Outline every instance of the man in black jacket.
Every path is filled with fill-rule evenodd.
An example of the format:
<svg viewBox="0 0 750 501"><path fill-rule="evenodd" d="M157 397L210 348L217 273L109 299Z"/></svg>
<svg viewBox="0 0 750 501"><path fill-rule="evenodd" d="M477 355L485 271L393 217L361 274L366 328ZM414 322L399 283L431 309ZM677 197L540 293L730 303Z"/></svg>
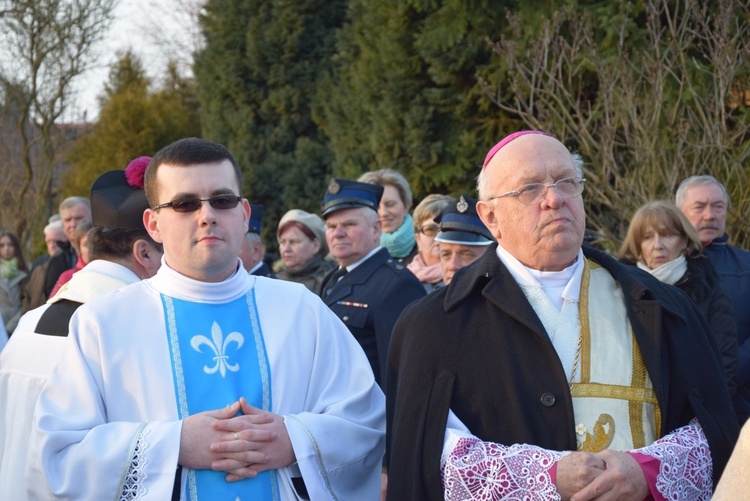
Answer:
<svg viewBox="0 0 750 501"><path fill-rule="evenodd" d="M239 256L247 272L252 275L272 278L276 278L275 275L264 259L266 248L261 235L261 228L263 213L263 205L259 205L251 204L251 213L248 225L248 230L245 235Z"/></svg>
<svg viewBox="0 0 750 501"><path fill-rule="evenodd" d="M642 500L651 495L674 499L708 499L739 433L718 359L703 354L717 348L709 342L706 323L690 300L675 289L630 270L602 252L582 247L585 225L582 160L547 132L524 131L510 135L490 150L478 179L479 197L477 212L497 241L479 260L459 271L448 286L407 307L395 327L388 361L387 388L388 499L468 499L480 495L485 498Z"/></svg>
<svg viewBox="0 0 750 501"><path fill-rule="evenodd" d="M69 197L62 201L59 208L64 231L69 243L60 246L60 251L51 257L47 265L44 282L44 288L45 298L49 297L60 275L65 271L74 267L78 258L77 253L72 244L75 240L75 230L82 221L91 219L91 213L90 202L87 198L75 196Z"/></svg>
<svg viewBox="0 0 750 501"><path fill-rule="evenodd" d="M739 423L743 424L750 416L750 307L750 251L728 244L729 236L726 232L726 218L729 205L729 197L724 185L712 176L691 176L681 183L676 193L676 204L692 224L704 245L704 252L716 269L725 291L731 300L734 317L736 323L739 350L736 381L737 389L733 399Z"/></svg>
<svg viewBox="0 0 750 501"><path fill-rule="evenodd" d="M319 294L328 307L342 320L362 347L370 362L376 381L383 387L387 354L393 327L402 310L411 302L425 295L425 290L416 277L402 264L394 260L385 248L380 246L381 224L377 211L383 191L382 186L341 179L332 179L323 200L322 214L326 224L326 238L331 254L339 264L339 268L334 270L323 280Z"/></svg>

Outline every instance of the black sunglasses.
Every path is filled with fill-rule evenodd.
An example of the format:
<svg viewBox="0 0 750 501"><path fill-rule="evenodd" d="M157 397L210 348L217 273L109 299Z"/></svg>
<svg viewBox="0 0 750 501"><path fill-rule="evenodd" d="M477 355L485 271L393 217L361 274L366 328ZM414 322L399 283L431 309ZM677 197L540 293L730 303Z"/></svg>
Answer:
<svg viewBox="0 0 750 501"><path fill-rule="evenodd" d="M170 207L176 212L183 213L193 212L199 210L204 202L208 202L213 209L222 210L226 210L235 208L243 198L233 195L218 195L206 199L202 199L197 197L189 197L179 198L169 202L152 207L155 210Z"/></svg>

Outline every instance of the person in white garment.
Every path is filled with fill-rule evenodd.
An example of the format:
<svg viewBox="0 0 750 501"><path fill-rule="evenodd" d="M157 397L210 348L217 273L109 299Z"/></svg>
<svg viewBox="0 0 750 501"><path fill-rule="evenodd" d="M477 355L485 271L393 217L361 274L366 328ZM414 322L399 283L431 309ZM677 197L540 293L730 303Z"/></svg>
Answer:
<svg viewBox="0 0 750 501"><path fill-rule="evenodd" d="M362 350L336 316L302 285L249 275L241 266L238 256L251 208L240 192L240 170L232 154L218 143L192 138L177 141L157 152L146 171L145 186L150 206L144 213L144 224L154 240L164 245L164 259L157 275L79 307L71 320L69 341L40 398L35 412L28 485L37 497L73 499L281 499L373 499L379 495L381 464L384 448L384 399Z"/></svg>
<svg viewBox="0 0 750 501"><path fill-rule="evenodd" d="M153 241L143 226L142 215L148 204L142 184L134 186L128 183L127 174L144 171L150 157L142 157L131 162L126 170L115 170L102 174L92 185L90 197L94 228L88 231L88 245L91 262L72 277L63 287L59 293L45 304L28 312L21 317L18 326L7 347L0 354L0 398L4 410L0 415L0 498L21 501L26 499L25 470L33 413L39 393L57 362L67 340L69 320L75 310L83 303L155 274L161 264L161 245Z"/></svg>
<svg viewBox="0 0 750 501"><path fill-rule="evenodd" d="M8 338L7 331L6 331L4 323L0 317L0 350L2 350L7 343L8 342Z"/></svg>
<svg viewBox="0 0 750 501"><path fill-rule="evenodd" d="M583 160L550 134L538 131L520 131L505 138L489 151L477 180L479 217L496 240L478 260L454 274L450 284L405 308L395 327L388 357L387 387L389 499L461 499L638 500L651 499L708 500L739 434L718 353L705 320L691 300L679 290L600 251L582 246L585 228Z"/></svg>

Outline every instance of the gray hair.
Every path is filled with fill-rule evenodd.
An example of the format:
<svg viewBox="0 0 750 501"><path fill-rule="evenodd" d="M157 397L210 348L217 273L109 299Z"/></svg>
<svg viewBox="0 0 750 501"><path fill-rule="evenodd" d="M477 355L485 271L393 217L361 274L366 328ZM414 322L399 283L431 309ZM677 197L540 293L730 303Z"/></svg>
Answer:
<svg viewBox="0 0 750 501"><path fill-rule="evenodd" d="M57 219L47 224L43 230L43 234L47 235L54 232L58 232L64 234L64 229L61 220Z"/></svg>
<svg viewBox="0 0 750 501"><path fill-rule="evenodd" d="M85 205L90 213L90 202L88 198L80 196L72 196L65 199L60 203L59 210L61 212L64 210L69 209L75 206L80 205Z"/></svg>
<svg viewBox="0 0 750 501"><path fill-rule="evenodd" d="M367 207L360 207L362 213L367 223L373 226L380 220L378 213Z"/></svg>
<svg viewBox="0 0 750 501"><path fill-rule="evenodd" d="M485 200L493 195L487 194L488 188L488 177L486 173L487 168L482 168L477 178L477 191L479 200ZM582 178L584 177L583 172L583 167L584 161L582 156L577 152L570 152L572 162L578 176Z"/></svg>
<svg viewBox="0 0 750 501"><path fill-rule="evenodd" d="M704 186L713 184L720 187L724 195L725 202L729 205L729 197L725 186L711 175L701 175L697 176L691 176L682 181L677 190L675 196L675 205L681 209L685 201L685 194L688 188L692 186Z"/></svg>

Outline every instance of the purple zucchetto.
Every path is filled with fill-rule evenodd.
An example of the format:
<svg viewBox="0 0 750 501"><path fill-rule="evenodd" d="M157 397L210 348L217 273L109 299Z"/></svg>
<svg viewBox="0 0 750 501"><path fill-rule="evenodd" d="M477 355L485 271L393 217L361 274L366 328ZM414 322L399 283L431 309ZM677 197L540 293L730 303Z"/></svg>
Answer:
<svg viewBox="0 0 750 501"><path fill-rule="evenodd" d="M484 169L497 152L509 143L515 139L522 136L531 134L535 134L542 135L550 137L554 137L553 135L543 131L535 130L522 130L511 134L507 136L490 149L488 153L485 158L482 168Z"/></svg>

